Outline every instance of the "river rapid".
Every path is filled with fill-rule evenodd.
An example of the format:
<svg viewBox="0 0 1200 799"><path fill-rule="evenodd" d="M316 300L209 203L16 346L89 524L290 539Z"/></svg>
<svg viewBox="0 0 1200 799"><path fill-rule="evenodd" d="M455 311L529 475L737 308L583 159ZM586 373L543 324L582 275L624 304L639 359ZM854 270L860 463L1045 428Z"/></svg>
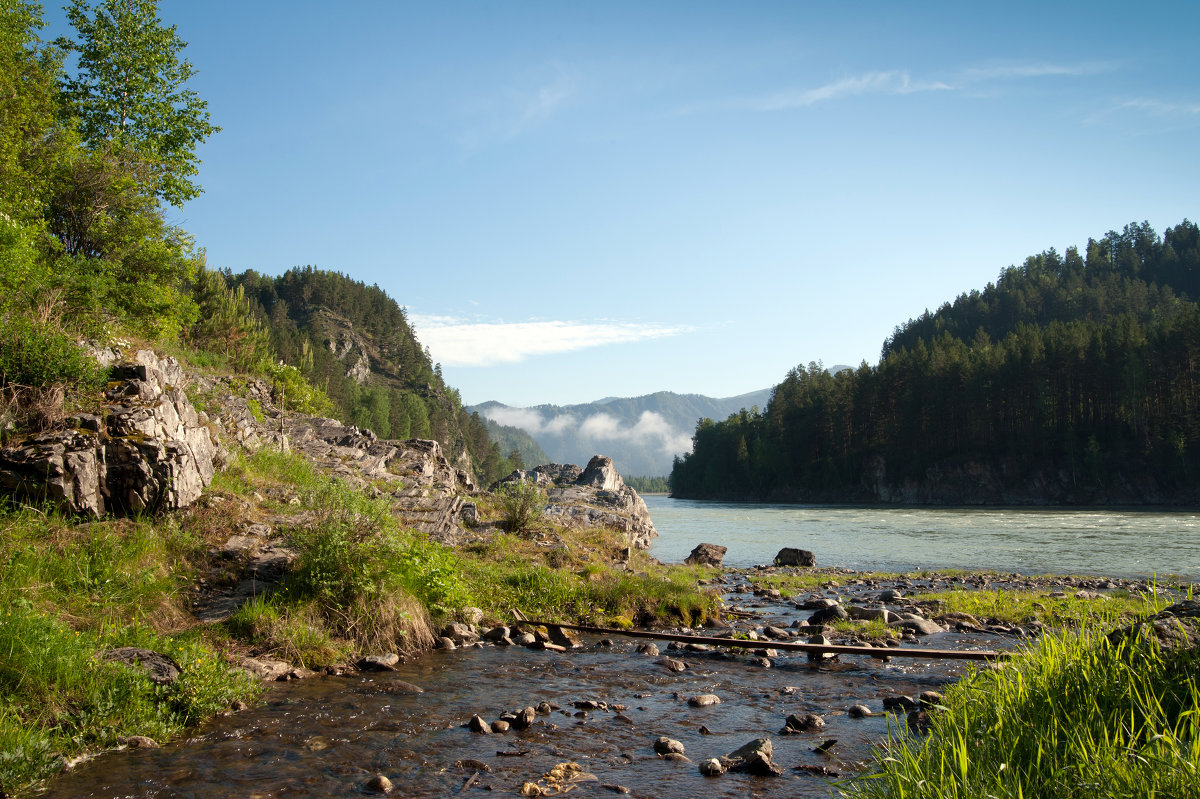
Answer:
<svg viewBox="0 0 1200 799"><path fill-rule="evenodd" d="M660 656L637 652L638 640L584 636L582 648L561 653L489 646L423 653L392 673L325 676L277 684L261 705L216 719L187 739L158 748L106 753L53 780L46 797L132 797L186 799L364 796L374 775L385 775L396 787L393 797L514 795L561 763L577 763L587 776L570 790L576 796L708 797L825 797L838 795L837 781L861 771L902 716L883 713L883 699L940 689L973 666L964 661L846 656L835 662L811 662L804 653L773 652L768 666L754 652L668 650L661 641L662 654L687 662L682 673L665 667ZM663 560L680 560L701 540L726 545L733 565L769 562L781 545L813 549L821 565L891 570L921 566L978 566L1026 571L1196 574L1197 514L1083 511L1076 518L1065 512L832 509L688 503L650 496L651 513L661 536L651 553ZM753 595L743 574L730 573L723 585L728 602L742 611L735 624L740 632L801 623L811 614L787 599ZM760 777L731 773L709 779L696 766L763 736L771 738L782 777ZM849 574L811 595L867 603L891 586L909 596L926 588L947 588L959 577L866 581ZM995 649L1016 646L1022 639L990 631L948 631L905 643L922 648ZM475 713L487 720L543 701L558 707L525 730L482 735L464 727ZM789 713L822 715L825 728L796 735L779 734ZM651 748L660 735L681 741L691 762L664 761ZM700 708L688 706L688 697L712 693L721 704ZM874 714L852 719L846 710L862 702ZM602 706L584 710L575 704L591 700Z"/></svg>

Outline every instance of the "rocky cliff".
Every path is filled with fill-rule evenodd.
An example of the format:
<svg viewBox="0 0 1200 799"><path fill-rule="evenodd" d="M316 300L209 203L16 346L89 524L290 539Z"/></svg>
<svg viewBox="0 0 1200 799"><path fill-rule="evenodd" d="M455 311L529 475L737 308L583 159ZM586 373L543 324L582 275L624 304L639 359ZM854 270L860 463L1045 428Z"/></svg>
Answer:
<svg viewBox="0 0 1200 799"><path fill-rule="evenodd" d="M517 470L500 482L528 480L545 489L547 494L546 516L568 526L610 526L625 532L630 547L647 550L657 534L645 503L634 489L625 484L608 457L596 454L583 470L576 465L546 464L529 471Z"/></svg>

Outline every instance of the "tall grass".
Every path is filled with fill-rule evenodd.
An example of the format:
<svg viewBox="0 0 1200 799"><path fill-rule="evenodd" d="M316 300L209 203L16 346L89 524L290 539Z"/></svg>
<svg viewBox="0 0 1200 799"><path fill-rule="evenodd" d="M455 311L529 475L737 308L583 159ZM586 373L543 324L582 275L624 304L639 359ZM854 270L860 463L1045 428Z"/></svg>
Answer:
<svg viewBox="0 0 1200 799"><path fill-rule="evenodd" d="M175 598L197 543L174 523L153 526L143 521L105 521L80 525L51 513L12 508L0 512L0 786L15 791L56 771L65 757L118 744L123 737L137 734L163 740L226 707L234 699L252 696L259 688L247 675L229 669L206 641L178 624L184 615ZM101 659L101 651L122 646L140 646L170 655L182 668L180 679L168 686L155 685L144 672Z"/></svg>
<svg viewBox="0 0 1200 799"><path fill-rule="evenodd" d="M906 730L896 728L875 773L853 782L846 797L925 797L974 799L985 797L1200 797L1200 689L1197 682L1200 654L1196 649L1163 649L1152 636L1107 638L1097 624L1078 632L1044 638L1029 651L1011 660L1000 670L974 672L946 692L945 710L934 714L932 731L924 739Z"/></svg>

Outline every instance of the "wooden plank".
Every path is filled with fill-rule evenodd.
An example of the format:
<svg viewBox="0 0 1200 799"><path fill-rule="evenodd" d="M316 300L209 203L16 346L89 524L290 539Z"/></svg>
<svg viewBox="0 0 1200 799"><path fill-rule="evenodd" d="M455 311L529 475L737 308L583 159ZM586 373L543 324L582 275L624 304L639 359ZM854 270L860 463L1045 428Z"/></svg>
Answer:
<svg viewBox="0 0 1200 799"><path fill-rule="evenodd" d="M532 620L513 610L518 622L529 625L564 628L600 635L618 635L628 637L721 647L749 649L771 649L819 654L823 653L857 655L880 658L885 656L932 659L967 660L992 660L1008 658L1008 653L990 650L962 650L920 649L900 647L873 647L827 644L815 644L770 640L751 640L608 628Z"/></svg>

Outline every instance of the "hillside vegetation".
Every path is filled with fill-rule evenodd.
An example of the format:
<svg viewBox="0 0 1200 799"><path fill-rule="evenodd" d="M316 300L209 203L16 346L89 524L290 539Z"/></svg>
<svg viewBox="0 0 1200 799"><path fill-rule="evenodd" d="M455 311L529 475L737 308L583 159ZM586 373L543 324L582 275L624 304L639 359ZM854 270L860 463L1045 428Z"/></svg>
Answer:
<svg viewBox="0 0 1200 799"><path fill-rule="evenodd" d="M1159 235L1147 224L1133 224L1061 255L1052 248L1002 272L997 281L900 326L884 344L880 364L831 375L818 364L794 368L775 389L763 413L742 412L718 423L706 418L696 427L693 452L675 462L671 484L675 496L840 500L1000 502L1012 497L1025 502L1195 502L1200 446L1200 229L1187 220Z"/></svg>

